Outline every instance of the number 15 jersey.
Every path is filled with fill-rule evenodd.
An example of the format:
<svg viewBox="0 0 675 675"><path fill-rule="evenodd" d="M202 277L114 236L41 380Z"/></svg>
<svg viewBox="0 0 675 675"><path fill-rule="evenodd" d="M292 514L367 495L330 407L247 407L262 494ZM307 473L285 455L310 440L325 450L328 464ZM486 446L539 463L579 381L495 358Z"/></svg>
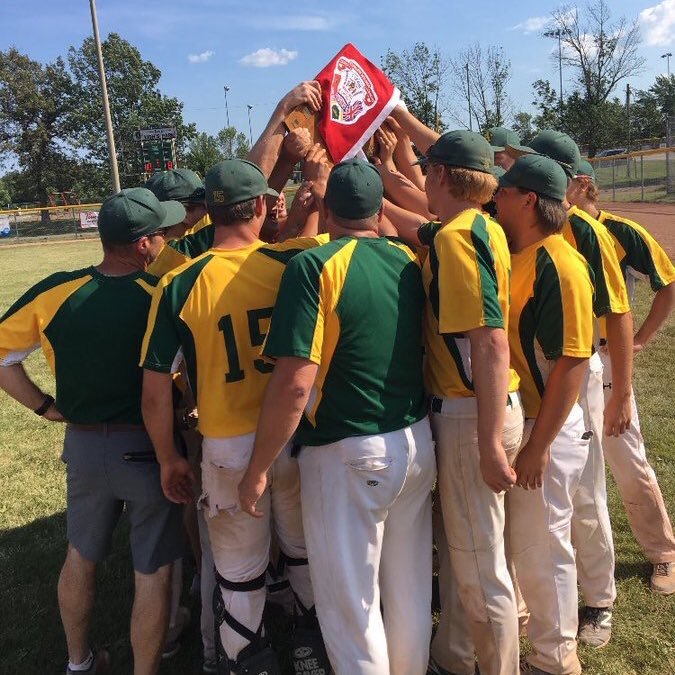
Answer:
<svg viewBox="0 0 675 675"><path fill-rule="evenodd" d="M205 437L232 437L255 431L265 388L273 366L261 358L261 348L268 329L282 274L287 263L298 253L326 242L326 235L313 238L300 238L269 245L259 241L238 250L212 249L163 276L154 292L141 354L141 367L164 373L176 372L184 359L192 389L196 396L199 415L198 430Z"/></svg>

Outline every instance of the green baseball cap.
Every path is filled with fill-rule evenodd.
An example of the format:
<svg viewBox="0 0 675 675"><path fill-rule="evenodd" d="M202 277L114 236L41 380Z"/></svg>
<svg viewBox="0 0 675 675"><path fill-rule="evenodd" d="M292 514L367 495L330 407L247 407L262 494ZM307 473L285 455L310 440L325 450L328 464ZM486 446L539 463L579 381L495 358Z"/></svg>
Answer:
<svg viewBox="0 0 675 675"><path fill-rule="evenodd" d="M520 145L520 138L517 133L509 129L502 127L492 127L485 134L486 139L490 142L493 152L500 152L504 151L507 145Z"/></svg>
<svg viewBox="0 0 675 675"><path fill-rule="evenodd" d="M564 201L568 183L567 175L559 163L548 157L536 154L519 157L508 171L499 178L499 187L515 187L534 192L539 195L560 201Z"/></svg>
<svg viewBox="0 0 675 675"><path fill-rule="evenodd" d="M547 156L561 164L570 178L576 175L581 156L578 146L568 134L553 130L545 130L538 133L527 146L507 144L506 151L517 157L526 154L536 153Z"/></svg>
<svg viewBox="0 0 675 675"><path fill-rule="evenodd" d="M183 168L170 170L156 173L146 182L145 187L153 192L160 201L174 200L191 203L203 203L205 194L203 183L196 172Z"/></svg>
<svg viewBox="0 0 675 675"><path fill-rule="evenodd" d="M229 159L217 163L207 172L204 180L205 196L206 203L211 206L230 206L263 195L278 196L278 192L270 188L264 175L257 165L249 161L241 159Z"/></svg>
<svg viewBox="0 0 675 675"><path fill-rule="evenodd" d="M429 149L426 156L422 157L416 164L436 163L489 173L494 163L494 157L493 150L486 138L477 132L462 130L457 130L444 133Z"/></svg>
<svg viewBox="0 0 675 675"><path fill-rule="evenodd" d="M327 207L337 216L350 220L358 220L370 217L379 211L382 205L384 190L382 180L378 171L373 165L365 161L354 158L340 163L334 166L329 176L324 200Z"/></svg>
<svg viewBox="0 0 675 675"><path fill-rule="evenodd" d="M186 214L184 206L176 201L168 201L160 202L150 190L140 187L124 189L108 198L102 203L98 218L98 227L101 237L105 242L113 244L124 244L131 243L145 236L180 223L184 220Z"/></svg>
<svg viewBox="0 0 675 675"><path fill-rule="evenodd" d="M580 176L586 176L591 178L591 180L595 182L596 178L594 169L591 163L587 160L581 158L575 177Z"/></svg>
<svg viewBox="0 0 675 675"><path fill-rule="evenodd" d="M503 175L504 175L506 171L502 167L498 165L493 165L495 166L491 167L490 172L496 179L498 179Z"/></svg>

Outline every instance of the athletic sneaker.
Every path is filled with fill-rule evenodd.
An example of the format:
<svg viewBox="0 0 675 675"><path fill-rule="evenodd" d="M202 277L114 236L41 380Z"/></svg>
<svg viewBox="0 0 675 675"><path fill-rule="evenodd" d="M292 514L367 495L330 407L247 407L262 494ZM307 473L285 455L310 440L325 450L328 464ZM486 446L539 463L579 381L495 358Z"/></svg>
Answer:
<svg viewBox="0 0 675 675"><path fill-rule="evenodd" d="M580 620L578 634L578 640L583 643L589 646L597 649L605 646L609 641L611 637L612 621L612 610L609 608L585 607L582 613Z"/></svg>
<svg viewBox="0 0 675 675"><path fill-rule="evenodd" d="M94 658L89 668L83 671L79 670L72 670L68 664L66 671L66 675L80 675L84 674L93 675L103 675L110 672L109 665L110 658L107 650L101 649L94 656Z"/></svg>
<svg viewBox="0 0 675 675"><path fill-rule="evenodd" d="M654 565L651 580L651 589L656 593L664 595L669 595L675 593L675 563L671 562L662 562Z"/></svg>
<svg viewBox="0 0 675 675"><path fill-rule="evenodd" d="M190 620L190 610L186 607L180 606L177 611L176 620L174 625L169 627L162 656L162 659L168 659L174 656L180 650L180 639Z"/></svg>

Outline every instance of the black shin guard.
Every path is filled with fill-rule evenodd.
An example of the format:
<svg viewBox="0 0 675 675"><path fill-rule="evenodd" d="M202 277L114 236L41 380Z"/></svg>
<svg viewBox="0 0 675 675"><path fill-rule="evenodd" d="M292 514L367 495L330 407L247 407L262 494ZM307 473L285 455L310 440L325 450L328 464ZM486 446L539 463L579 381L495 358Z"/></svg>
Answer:
<svg viewBox="0 0 675 675"><path fill-rule="evenodd" d="M238 592L249 592L265 588L265 574L246 582L233 582L225 579L216 571L216 582L213 601L215 632L215 641L218 675L230 675L231 671L239 675L281 675L281 673L276 655L262 635L262 620L257 631L253 632L241 623L226 610L222 595L222 589ZM220 634L220 629L223 623L227 624L230 628L248 640L250 644L238 653L236 660L230 659L223 646Z"/></svg>

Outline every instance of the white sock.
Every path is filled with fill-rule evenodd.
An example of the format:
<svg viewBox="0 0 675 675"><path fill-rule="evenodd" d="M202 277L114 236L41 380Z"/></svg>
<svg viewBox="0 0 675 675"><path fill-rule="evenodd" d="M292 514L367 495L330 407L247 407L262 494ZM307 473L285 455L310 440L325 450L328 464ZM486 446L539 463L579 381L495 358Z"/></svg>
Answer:
<svg viewBox="0 0 675 675"><path fill-rule="evenodd" d="M78 664L74 664L69 661L68 668L72 671L78 672L79 671L88 671L91 667L93 663L94 659L93 651L92 653L91 650L89 656L82 663Z"/></svg>

